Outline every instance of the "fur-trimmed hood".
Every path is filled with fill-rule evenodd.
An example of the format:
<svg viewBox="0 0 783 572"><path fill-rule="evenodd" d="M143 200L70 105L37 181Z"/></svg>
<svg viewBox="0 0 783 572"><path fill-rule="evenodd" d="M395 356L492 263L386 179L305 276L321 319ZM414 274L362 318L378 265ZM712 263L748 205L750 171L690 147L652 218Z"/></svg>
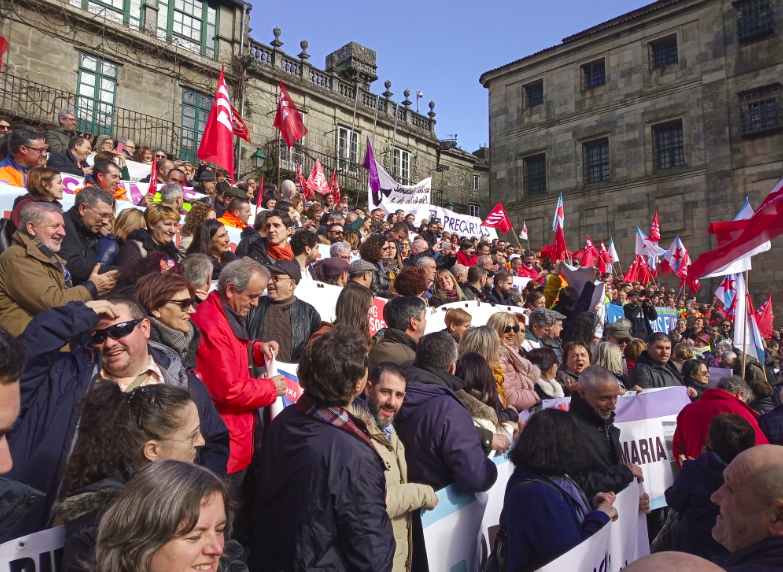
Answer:
<svg viewBox="0 0 783 572"><path fill-rule="evenodd" d="M54 507L55 514L66 522L71 522L88 514L97 511L104 511L109 508L114 501L124 489L127 481L117 473L110 477L78 490L59 501Z"/></svg>
<svg viewBox="0 0 783 572"><path fill-rule="evenodd" d="M543 393L552 399L564 397L564 394L562 386L555 378L550 381L544 380L543 378L539 377L536 383Z"/></svg>
<svg viewBox="0 0 783 572"><path fill-rule="evenodd" d="M459 400L463 403L471 417L475 419L487 420L497 426L499 423L497 412L474 396L468 393L464 390L459 390L455 392L455 394Z"/></svg>

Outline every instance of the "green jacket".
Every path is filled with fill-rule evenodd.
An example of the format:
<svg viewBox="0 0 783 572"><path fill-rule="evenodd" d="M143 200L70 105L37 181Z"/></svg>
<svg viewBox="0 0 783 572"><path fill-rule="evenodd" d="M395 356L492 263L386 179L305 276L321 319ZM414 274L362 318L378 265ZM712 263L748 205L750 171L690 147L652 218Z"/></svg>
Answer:
<svg viewBox="0 0 783 572"><path fill-rule="evenodd" d="M69 141L74 134L75 133L69 133L58 127L48 131L45 138L45 142L48 146L48 152L53 153L62 152L67 150Z"/></svg>

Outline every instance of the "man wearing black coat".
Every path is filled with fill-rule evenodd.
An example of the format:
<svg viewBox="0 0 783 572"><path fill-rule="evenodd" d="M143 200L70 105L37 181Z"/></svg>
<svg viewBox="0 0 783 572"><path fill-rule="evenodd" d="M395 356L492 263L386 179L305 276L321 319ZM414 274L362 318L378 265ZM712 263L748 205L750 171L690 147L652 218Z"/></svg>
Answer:
<svg viewBox="0 0 783 572"><path fill-rule="evenodd" d="M639 292L633 291L628 294L629 299L629 303L623 307L624 317L630 320L632 324L632 336L641 339L646 342L653 332L650 322L657 320L658 315L650 299L644 299Z"/></svg>
<svg viewBox="0 0 783 572"><path fill-rule="evenodd" d="M70 174L82 177L92 172L92 169L85 160L91 151L91 144L89 140L79 136L73 136L69 141L67 149L61 152L53 153L49 155L46 167L58 170L62 173Z"/></svg>
<svg viewBox="0 0 783 572"><path fill-rule="evenodd" d="M667 334L656 332L651 335L645 351L640 355L630 373L629 378L630 387L639 387L643 389L674 387L682 385L682 379L678 369L670 360L671 354L671 341ZM695 399L699 395L694 388L688 386L688 396Z"/></svg>
<svg viewBox="0 0 783 572"><path fill-rule="evenodd" d="M201 431L206 443L199 451L198 462L219 474L225 474L229 453L229 437L227 428L215 409L207 391L200 379L183 368L178 355L171 349L149 341L150 325L141 306L130 298L85 302L73 302L41 312L30 323L18 338L27 349L26 371L21 377L21 418L7 437L14 463L8 477L45 493L46 500L37 504L14 531L21 536L42 530L51 524L51 508L57 496L62 469L78 435L80 399L98 378L114 380L124 388L137 381L143 384L164 383L189 389L199 412ZM93 331L92 343L70 352L62 352L61 348Z"/></svg>

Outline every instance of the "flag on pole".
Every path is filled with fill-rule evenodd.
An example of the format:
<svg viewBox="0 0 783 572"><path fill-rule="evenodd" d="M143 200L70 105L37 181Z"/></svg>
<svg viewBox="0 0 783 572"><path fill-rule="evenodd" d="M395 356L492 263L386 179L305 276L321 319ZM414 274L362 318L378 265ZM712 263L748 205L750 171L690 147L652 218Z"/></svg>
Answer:
<svg viewBox="0 0 783 572"><path fill-rule="evenodd" d="M321 194L325 195L330 193L330 187L327 181L321 164L319 159L317 159L310 176L307 181L308 188Z"/></svg>
<svg viewBox="0 0 783 572"><path fill-rule="evenodd" d="M608 254L610 258L612 264L621 262L620 261L612 238L610 238L610 244L608 250Z"/></svg>
<svg viewBox="0 0 783 572"><path fill-rule="evenodd" d="M664 261L660 264L661 274L673 273L682 278L683 273L691 263L687 250L678 235L672 243L664 257Z"/></svg>
<svg viewBox="0 0 783 572"><path fill-rule="evenodd" d="M233 134L239 137L245 141L250 144L251 142L249 130L239 112L231 105L232 117L232 122Z"/></svg>
<svg viewBox="0 0 783 572"><path fill-rule="evenodd" d="M153 154L153 158L151 168L150 179L147 194L155 195L157 191L157 155Z"/></svg>
<svg viewBox="0 0 783 572"><path fill-rule="evenodd" d="M774 316L772 305L772 294L768 298L758 309L755 314L756 321L761 335L764 339L769 339L772 337Z"/></svg>
<svg viewBox="0 0 783 572"><path fill-rule="evenodd" d="M738 274L729 274L731 275L726 275L716 291L714 295L726 308L730 307L736 294L736 286Z"/></svg>
<svg viewBox="0 0 783 572"><path fill-rule="evenodd" d="M300 183L302 189L304 193L304 199L309 200L315 192L308 186L307 180L302 176L301 166L297 161L296 166L296 178Z"/></svg>
<svg viewBox="0 0 783 572"><path fill-rule="evenodd" d="M748 341L747 354L758 359L760 364L766 364L766 352L763 337L755 315L752 309L752 303L749 292L747 295L747 304L749 312L748 317Z"/></svg>
<svg viewBox="0 0 783 572"><path fill-rule="evenodd" d="M8 52L9 47L9 43L7 39L0 35L0 70L2 69L2 65L5 53Z"/></svg>
<svg viewBox="0 0 783 572"><path fill-rule="evenodd" d="M526 224L527 223L523 221L523 228L519 235L519 238L523 240L528 240L528 230Z"/></svg>
<svg viewBox="0 0 783 572"><path fill-rule="evenodd" d="M232 109L224 77L223 69L221 68L217 89L197 154L200 160L213 163L221 167L229 173L232 186L234 183L234 164L233 141ZM156 178L153 171L151 181Z"/></svg>
<svg viewBox="0 0 783 572"><path fill-rule="evenodd" d="M564 206L561 192L559 196L553 221L553 230L555 234L553 246L549 249L550 259L553 263L568 258L569 254L564 235Z"/></svg>
<svg viewBox="0 0 783 572"><path fill-rule="evenodd" d="M656 210L651 228L650 236L650 240L655 243L659 242L661 238L660 232L660 228L658 218L658 213Z"/></svg>
<svg viewBox="0 0 783 572"><path fill-rule="evenodd" d="M334 198L335 204L339 204L341 198L337 172L333 170L333 173L330 184L331 192Z"/></svg>
<svg viewBox="0 0 783 572"><path fill-rule="evenodd" d="M304 124L302 118L290 97L282 81L280 83L280 94L279 103L273 126L280 130L282 136L285 141L288 148L292 147L299 139L303 138L308 131Z"/></svg>
<svg viewBox="0 0 783 572"><path fill-rule="evenodd" d="M481 226L485 227L498 229L502 232L509 232L512 227L511 223L504 209L503 205L499 202L488 215L481 225Z"/></svg>
<svg viewBox="0 0 783 572"><path fill-rule="evenodd" d="M588 234L587 236L584 250L573 253L574 258L580 257L580 266L584 267L587 266L596 266L599 259L599 253Z"/></svg>

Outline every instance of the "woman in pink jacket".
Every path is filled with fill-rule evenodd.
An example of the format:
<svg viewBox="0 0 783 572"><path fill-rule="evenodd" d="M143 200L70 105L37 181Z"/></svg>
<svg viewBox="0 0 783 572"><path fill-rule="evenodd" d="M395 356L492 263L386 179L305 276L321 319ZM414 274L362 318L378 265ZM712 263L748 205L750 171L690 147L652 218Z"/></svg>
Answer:
<svg viewBox="0 0 783 572"><path fill-rule="evenodd" d="M499 312L490 316L487 325L495 330L500 338L501 344L498 362L504 373L504 381L508 406L519 412L536 404L540 399L535 389L540 372L538 368L519 354L519 347L525 336L524 331L524 326L513 313Z"/></svg>

